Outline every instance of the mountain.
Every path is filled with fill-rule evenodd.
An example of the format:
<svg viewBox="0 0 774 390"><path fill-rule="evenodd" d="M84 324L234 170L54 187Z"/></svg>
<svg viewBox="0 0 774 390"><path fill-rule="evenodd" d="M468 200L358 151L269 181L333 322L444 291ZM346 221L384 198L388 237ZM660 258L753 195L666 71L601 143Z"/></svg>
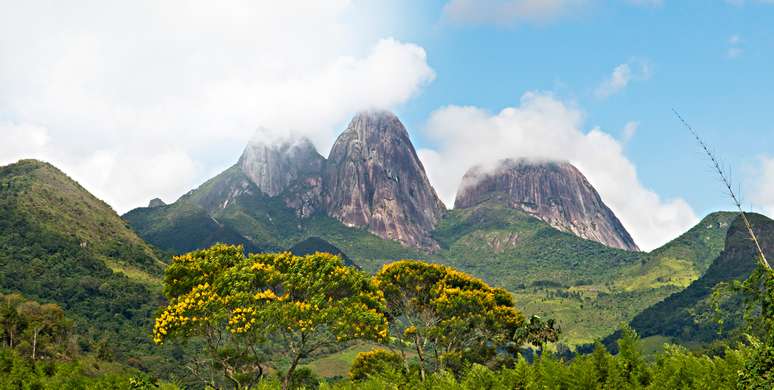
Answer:
<svg viewBox="0 0 774 390"><path fill-rule="evenodd" d="M287 206L295 209L300 217L308 217L320 210L322 203L322 172L325 160L307 138L299 138L267 143L263 141L255 139L248 144L241 157L238 164L242 171L258 188L262 192L271 198L282 195Z"/></svg>
<svg viewBox="0 0 774 390"><path fill-rule="evenodd" d="M84 336L79 342L82 348L88 349L99 343L107 343L117 359L133 357L142 359L152 348L148 333L153 313L161 302L160 285L164 264L155 250L147 244L106 204L93 196L77 183L52 165L34 160L24 160L0 168L0 292L18 292L38 301L57 303L67 311L67 315L75 320L77 333Z"/></svg>
<svg viewBox="0 0 774 390"><path fill-rule="evenodd" d="M188 202L176 202L176 204L134 209L122 217L148 242L157 247L172 253L177 254L208 247L216 243L227 243L243 245L248 253L261 252L261 248L227 225L222 224L211 216L206 209L196 204Z"/></svg>
<svg viewBox="0 0 774 390"><path fill-rule="evenodd" d="M596 241L611 247L635 251L639 250L633 239L615 215L604 203L598 193L578 169L566 162L537 162L507 159L500 161L492 170L481 166L472 167L465 175L455 200L455 209L465 209L490 200L496 200L510 207L522 210L546 222L557 229L575 234L580 237Z"/></svg>
<svg viewBox="0 0 774 390"><path fill-rule="evenodd" d="M384 111L367 111L355 116L347 129L338 137L327 160L319 154L309 140L304 138L286 139L278 142L255 139L248 144L237 164L182 197L173 205L133 210L125 215L126 220L148 241L167 250L178 252L205 247L216 241L241 244L252 250L273 250L286 248L289 240L306 238L308 226L329 219L337 220L345 226L366 231L378 237L395 241L408 248L432 251L438 248L430 233L443 215L445 208L430 184L404 127L395 115Z"/></svg>
<svg viewBox="0 0 774 390"><path fill-rule="evenodd" d="M663 336L682 343L710 342L720 337L713 307L712 296L714 288L720 283L746 279L756 266L756 251L740 216L736 217L728 228L724 249L711 264L704 274L685 289L674 294L646 309L631 320L631 325L642 337ZM747 214L765 254L774 253L774 221L762 215L756 214ZM728 295L721 301L725 332L740 327L743 316L741 309L741 300L737 295Z"/></svg>
<svg viewBox="0 0 774 390"><path fill-rule="evenodd" d="M343 251L329 242L319 237L310 237L293 245L288 251L297 256L303 256L319 252L332 254L338 256L343 260L344 264L358 268L359 268Z"/></svg>
<svg viewBox="0 0 774 390"><path fill-rule="evenodd" d="M152 208L154 207L158 207L165 206L166 204L164 201L159 198L153 198L149 203L148 207Z"/></svg>
<svg viewBox="0 0 774 390"><path fill-rule="evenodd" d="M683 288L699 277L721 250L727 225L722 217L712 216L703 222L714 227L698 226L653 254L621 249L578 236L582 233L614 231L616 219L580 173L560 162L529 169L516 162L506 163L505 185L490 177L493 188L478 184L479 190L460 191L458 208L446 211L430 185L401 122L391 113L372 111L358 114L337 140L327 160L323 160L319 186L317 176L318 155L307 141L296 141L270 146L254 140L246 149L238 163L167 206L133 210L124 217L148 242L175 253L208 246L214 241L243 244L247 251L281 251L301 243L309 250L330 245L343 252L366 272L377 272L384 263L407 258L447 264L511 291L525 313L556 318L564 331L563 342L570 344L589 342L610 334L619 323L630 321L637 313ZM521 192L510 192L513 183L526 182L534 187L545 181L547 190L538 193L540 208L523 206L514 201ZM548 222L569 221L573 225L558 229L536 215L536 210L545 211ZM261 177L288 170L293 180ZM313 205L305 212L299 204ZM561 207L573 209L565 214Z"/></svg>
<svg viewBox="0 0 774 390"><path fill-rule="evenodd" d="M430 184L423 166L416 153L404 126L394 114L383 111L369 111L360 113L354 117L348 127L336 140L329 155L325 175L325 206L329 215L348 226L366 227L369 231L380 237L397 241L411 247L432 250L437 249L437 245L429 235L445 212L445 207Z"/></svg>

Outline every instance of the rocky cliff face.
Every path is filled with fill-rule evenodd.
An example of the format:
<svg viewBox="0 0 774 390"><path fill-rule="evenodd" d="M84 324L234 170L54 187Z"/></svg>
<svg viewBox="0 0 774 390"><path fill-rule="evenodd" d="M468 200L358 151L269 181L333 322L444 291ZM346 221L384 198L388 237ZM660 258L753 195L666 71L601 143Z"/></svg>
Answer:
<svg viewBox="0 0 774 390"><path fill-rule="evenodd" d="M579 170L567 162L530 162L522 160L503 160L493 169L488 170L481 167L473 167L464 176L455 201L455 208L468 208L490 200L501 202L512 208L520 209L546 222L557 229L575 234L580 237L596 241L612 247L635 251L639 249L625 228L614 214L604 203L599 195Z"/></svg>
<svg viewBox="0 0 774 390"><path fill-rule="evenodd" d="M349 226L365 227L378 236L399 241L405 245L430 250L438 249L438 245L430 238L430 233L445 211L445 207L430 184L423 167L409 139L408 133L397 117L391 113L383 111L370 111L358 114L351 122L345 132L338 137L329 155L324 176L324 204L328 214Z"/></svg>
<svg viewBox="0 0 774 390"><path fill-rule="evenodd" d="M265 194L271 197L282 195L287 205L296 210L301 217L307 217L320 209L322 201L321 193L322 185L322 173L325 160L316 150L312 143L306 138L284 140L278 143L265 143L259 140L252 140L243 153L238 164L246 176Z"/></svg>

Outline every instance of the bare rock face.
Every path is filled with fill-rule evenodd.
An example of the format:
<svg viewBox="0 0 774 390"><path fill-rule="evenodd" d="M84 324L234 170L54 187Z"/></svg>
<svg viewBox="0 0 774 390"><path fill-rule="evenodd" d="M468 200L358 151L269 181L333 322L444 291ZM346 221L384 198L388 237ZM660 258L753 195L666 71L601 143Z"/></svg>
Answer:
<svg viewBox="0 0 774 390"><path fill-rule="evenodd" d="M317 151L312 143L306 138L284 140L277 143L266 143L256 140L251 141L243 152L238 164L246 176L265 194L270 197L282 195L287 206L297 210L300 217L307 217L320 210L322 202L321 192L322 186L322 173L325 160Z"/></svg>
<svg viewBox="0 0 774 390"><path fill-rule="evenodd" d="M405 245L432 251L439 247L430 237L430 233L445 212L445 207L430 184L422 165L403 125L394 114L383 111L361 112L353 118L346 131L338 137L329 155L324 177L325 192L324 203L328 214L349 226L365 227L371 232L381 237L398 241Z"/></svg>
<svg viewBox="0 0 774 390"><path fill-rule="evenodd" d="M616 248L635 251L639 250L632 238L612 211L606 206L597 192L578 169L566 162L543 162L537 163L520 160L509 160L500 161L494 170L487 170L481 167L474 167L465 174L455 200L455 208L469 208L490 200L502 202L509 207L522 210L544 221L557 229Z"/></svg>
<svg viewBox="0 0 774 390"><path fill-rule="evenodd" d="M166 206L166 203L162 200L159 198L153 198L149 203L148 207L150 208L161 207Z"/></svg>

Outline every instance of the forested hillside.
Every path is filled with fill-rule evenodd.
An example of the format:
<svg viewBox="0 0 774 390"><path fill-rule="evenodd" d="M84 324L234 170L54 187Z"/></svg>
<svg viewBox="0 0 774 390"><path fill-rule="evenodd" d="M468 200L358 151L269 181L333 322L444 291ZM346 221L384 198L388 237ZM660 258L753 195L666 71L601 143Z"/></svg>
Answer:
<svg viewBox="0 0 774 390"><path fill-rule="evenodd" d="M587 343L607 335L621 322L627 322L640 311L685 287L701 275L709 262L720 252L732 213L716 213L708 216L695 227L670 243L650 253L634 252L616 249L557 230L524 212L506 207L498 202L489 202L466 209L450 210L432 234L441 249L434 253L424 253L375 236L362 229L347 227L323 214L301 219L278 199L262 195L245 179L245 192L232 198L225 208L213 206L213 218L243 235L250 243L261 242L261 247L282 250L310 237L319 237L339 248L367 272L374 272L387 262L405 258L416 258L451 265L511 291L524 312L555 318L565 330L561 339L568 344ZM186 219L176 213L183 207L197 207L196 202L213 205L201 199L219 198L211 194L240 172L234 168L210 181L172 205L154 208L137 209L124 216L148 241L163 244L159 237L175 242L199 242L202 249L210 242L208 233L197 233L172 227L185 224ZM238 244L246 240L239 238L223 241Z"/></svg>
<svg viewBox="0 0 774 390"><path fill-rule="evenodd" d="M75 332L79 334L78 347L86 352L107 347L107 354L123 361L133 358L141 365L158 366L155 362L166 358L152 349L148 331L153 313L161 302L160 283L165 266L154 250L138 237L114 211L56 168L46 163L30 160L0 168L0 289L4 292L18 292L43 303L55 303L61 306L74 321Z"/></svg>
<svg viewBox="0 0 774 390"><path fill-rule="evenodd" d="M737 217L733 221L728 231L724 250L712 263L704 274L685 289L670 296L639 314L631 321L631 326L644 337L655 336L664 336L675 342L690 345L707 344L721 337L721 333L738 336L744 330L756 333L756 329L738 329L743 325L745 315L743 298L738 293L728 289L717 289L721 283L739 282L749 277L756 267L756 249L741 218ZM762 215L756 214L747 214L765 253L774 253L774 221Z"/></svg>

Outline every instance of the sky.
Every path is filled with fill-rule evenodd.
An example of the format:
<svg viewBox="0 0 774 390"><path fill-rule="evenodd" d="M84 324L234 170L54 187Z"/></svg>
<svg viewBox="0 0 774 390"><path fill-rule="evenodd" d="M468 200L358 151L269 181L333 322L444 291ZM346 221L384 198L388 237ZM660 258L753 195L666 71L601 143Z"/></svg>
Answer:
<svg viewBox="0 0 774 390"><path fill-rule="evenodd" d="M706 158L671 110L678 109L719 156L742 196L744 207L774 216L774 0L603 0L261 1L80 1L68 2L0 0L0 166L28 157L52 162L121 214L158 196L169 203L236 162L247 141L258 132L280 135L292 132L309 137L323 156L357 110L375 108L394 110L406 125L431 181L449 208L463 174L470 166L521 157L569 160L583 172L643 249L654 249L692 226L708 213L732 207Z"/></svg>

